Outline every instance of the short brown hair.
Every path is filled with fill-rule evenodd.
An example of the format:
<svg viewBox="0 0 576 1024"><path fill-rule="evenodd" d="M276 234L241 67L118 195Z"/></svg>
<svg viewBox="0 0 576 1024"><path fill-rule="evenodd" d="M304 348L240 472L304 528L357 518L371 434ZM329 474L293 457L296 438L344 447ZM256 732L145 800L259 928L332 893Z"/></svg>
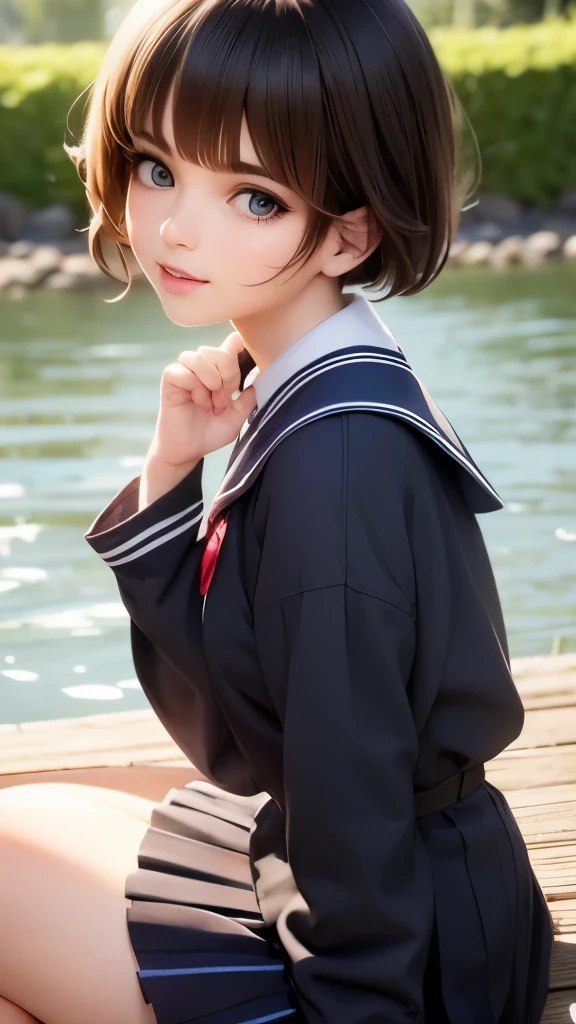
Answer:
<svg viewBox="0 0 576 1024"><path fill-rule="evenodd" d="M233 170L239 158L240 129L244 112L255 151L270 177L298 193L311 207L309 226L289 266L310 255L323 238L332 219L367 204L382 232L382 243L358 268L343 278L343 284L370 285L391 295L420 292L437 276L446 261L464 196L464 177L460 163L461 108L451 85L439 66L427 36L404 0L165 0L159 3L141 0L125 20L111 44L93 87L80 147L67 147L96 209L89 228L90 251L95 261L110 274L101 245L102 235L126 247L125 203L134 151L133 136L143 134L149 118L154 139L163 148L162 120L172 84L174 133L179 155L213 169Z"/></svg>

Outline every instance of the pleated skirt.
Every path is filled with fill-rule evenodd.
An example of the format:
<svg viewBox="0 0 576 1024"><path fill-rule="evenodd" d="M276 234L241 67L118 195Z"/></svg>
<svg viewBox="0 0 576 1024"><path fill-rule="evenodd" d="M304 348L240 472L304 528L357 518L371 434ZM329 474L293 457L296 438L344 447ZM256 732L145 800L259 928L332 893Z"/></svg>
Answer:
<svg viewBox="0 0 576 1024"><path fill-rule="evenodd" d="M255 815L267 798L265 793L251 799L227 794L206 782L194 781L179 789L172 789L155 808L138 853L138 867L126 880L126 895L133 903L127 910L129 937L139 965L138 975L144 999L153 1006L157 1024L262 1024L279 1021L306 1024L291 981L290 964L273 925L267 925L260 914L253 887L248 854L249 835ZM538 1024L546 1002L553 929L545 899L530 866L524 841L503 793L487 783L448 808L417 820L430 860L435 896L435 918L424 984L424 1024Z"/></svg>
<svg viewBox="0 0 576 1024"><path fill-rule="evenodd" d="M141 843L138 856L138 869L127 877L125 895L133 901L127 912L129 937L139 965L138 976L145 1001L152 1004L158 1024L260 1024L288 1021L301 1024L285 955L274 928L266 925L260 913L253 888L248 853L249 833L263 797L246 798L227 794L206 782L194 781L182 788L170 790L162 803L153 808L151 823Z"/></svg>

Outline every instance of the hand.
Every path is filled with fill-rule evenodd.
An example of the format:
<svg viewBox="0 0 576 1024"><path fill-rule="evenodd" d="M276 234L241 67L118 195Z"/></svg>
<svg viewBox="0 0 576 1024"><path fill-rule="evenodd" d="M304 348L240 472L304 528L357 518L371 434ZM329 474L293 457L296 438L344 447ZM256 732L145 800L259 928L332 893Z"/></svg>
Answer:
<svg viewBox="0 0 576 1024"><path fill-rule="evenodd" d="M241 337L236 331L227 336L219 349L203 346L196 351L182 351L177 363L168 366L164 371L161 382L161 399L154 437L148 455L163 463L174 466L191 465L209 453L225 446L235 440L243 423L256 406L255 388L251 386L243 391L236 400L232 400L231 395L239 389L241 376L238 358L244 347Z"/></svg>

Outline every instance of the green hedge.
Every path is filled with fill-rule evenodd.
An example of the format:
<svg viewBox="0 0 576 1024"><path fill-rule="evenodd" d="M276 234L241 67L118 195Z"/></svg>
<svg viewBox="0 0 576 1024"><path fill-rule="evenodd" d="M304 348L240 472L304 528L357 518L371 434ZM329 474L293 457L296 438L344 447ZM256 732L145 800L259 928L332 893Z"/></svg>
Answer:
<svg viewBox="0 0 576 1024"><path fill-rule="evenodd" d="M483 163L481 191L505 195L543 207L549 206L563 190L576 188L576 17L567 21L552 21L500 30L488 28L470 31L452 29L432 30L430 36L440 61L450 76L478 139Z"/></svg>
<svg viewBox="0 0 576 1024"><path fill-rule="evenodd" d="M429 33L440 60L450 75L479 140L483 163L482 192L495 192L542 206L550 205L562 190L576 187L576 17L565 21L513 27L505 30L487 29L472 31L439 28ZM78 98L95 77L104 51L102 44L85 43L68 46L0 47L0 190L19 196L33 208L57 201L70 203L85 220L86 205L81 185L61 143L80 137L84 98ZM66 116L77 99L69 121L72 133L66 131Z"/></svg>
<svg viewBox="0 0 576 1024"><path fill-rule="evenodd" d="M82 185L74 167L63 149L64 141L71 144L80 137L85 98L80 95L95 77L102 60L105 47L97 42L67 45L45 45L24 47L0 46L0 191L20 197L33 209L54 202L64 202L73 206L85 223L87 214L87 206ZM69 111L70 132L65 127Z"/></svg>

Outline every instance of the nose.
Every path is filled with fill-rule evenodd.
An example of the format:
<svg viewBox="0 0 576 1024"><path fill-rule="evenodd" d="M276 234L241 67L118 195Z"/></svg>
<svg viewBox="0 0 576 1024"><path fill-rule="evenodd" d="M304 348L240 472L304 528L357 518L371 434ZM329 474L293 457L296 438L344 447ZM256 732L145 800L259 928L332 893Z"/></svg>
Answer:
<svg viewBox="0 0 576 1024"><path fill-rule="evenodd" d="M160 233L162 238L169 247L184 247L190 250L197 249L199 238L199 219L191 209L185 210L181 205L177 209L173 209L172 214L161 224Z"/></svg>

